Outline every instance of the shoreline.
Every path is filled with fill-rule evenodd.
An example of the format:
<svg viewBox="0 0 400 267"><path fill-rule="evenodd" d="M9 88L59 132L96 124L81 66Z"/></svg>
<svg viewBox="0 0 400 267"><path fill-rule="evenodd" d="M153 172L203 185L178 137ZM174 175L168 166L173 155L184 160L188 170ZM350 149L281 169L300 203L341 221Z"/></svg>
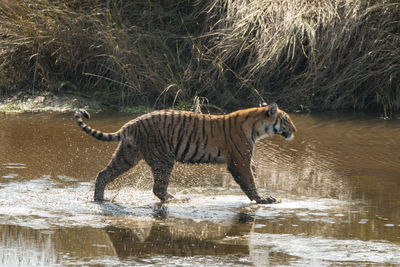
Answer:
<svg viewBox="0 0 400 267"><path fill-rule="evenodd" d="M109 111L116 111L124 113L137 114L144 114L152 111L152 108L148 106L126 106L117 108L113 108L106 105L102 104L96 99L89 99L71 94L72 95L57 95L47 92L40 92L33 94L26 92L21 92L16 95L0 96L0 113L7 114L37 113L42 112L54 112L63 113L74 112L79 109L84 109L94 113ZM372 112L379 120L400 120L400 113L395 112L390 116L385 116L380 112ZM299 108L289 111L290 113L305 114L315 113L308 109L301 106ZM315 112L318 113L346 113L346 111L340 110L335 111ZM351 112L352 113L358 113L371 114L371 112L365 111Z"/></svg>
<svg viewBox="0 0 400 267"><path fill-rule="evenodd" d="M131 106L113 107L102 103L95 98L89 99L84 97L71 94L69 95L57 95L47 92L40 92L33 94L26 92L21 92L16 95L0 96L0 113L7 114L38 113L36 112L54 112L63 113L74 112L79 109L84 109L94 113L109 111L117 111L125 113L138 114L144 114L152 111L151 107L147 106Z"/></svg>
<svg viewBox="0 0 400 267"><path fill-rule="evenodd" d="M80 108L82 108L97 112L105 110L99 103L94 100L89 101L81 97L76 96L72 95L56 95L49 93L40 93L33 95L25 92L14 95L8 96L4 96L0 97L0 113L14 113L37 112L59 112L63 113L68 112L72 112Z"/></svg>

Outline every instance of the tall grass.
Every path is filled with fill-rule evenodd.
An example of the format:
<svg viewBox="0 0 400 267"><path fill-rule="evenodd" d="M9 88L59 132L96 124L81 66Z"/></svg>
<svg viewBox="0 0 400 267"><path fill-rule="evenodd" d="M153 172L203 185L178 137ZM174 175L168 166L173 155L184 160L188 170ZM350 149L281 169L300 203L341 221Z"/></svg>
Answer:
<svg viewBox="0 0 400 267"><path fill-rule="evenodd" d="M108 1L108 5L100 1L70 1L30 0L22 1L5 0L0 3L0 30L3 37L0 42L0 68L2 72L2 91L27 89L32 90L50 90L56 92L72 92L95 96L115 104L123 105L146 102L151 103L163 92L174 91L176 95L177 87L183 92L181 77L184 71L184 65L180 61L182 37L174 25L184 23L184 18L170 12L178 8L180 3L172 4L166 11L157 6L153 7L150 1Z"/></svg>
<svg viewBox="0 0 400 267"><path fill-rule="evenodd" d="M214 35L210 40L209 53L217 55L217 60L229 65L243 80L247 86L256 88L267 100L278 100L288 105L301 104L320 109L365 109L386 106L398 110L400 106L400 6L397 1L319 1L302 0L298 1L286 0L280 1L265 0L261 1L253 1L249 6L248 1L222 1L211 9L220 18L215 25Z"/></svg>
<svg viewBox="0 0 400 267"><path fill-rule="evenodd" d="M69 92L96 97L105 102L120 105L146 104L158 107L167 106L193 107L212 105L227 109L253 105L261 101L276 101L295 110L299 104L315 109L378 109L386 112L399 111L400 105L400 5L397 0L376 1L372 0L347 1L311 0L258 0L254 1L232 0L127 1L71 0L1 0L0 5L0 93L4 94L22 90L38 91L47 90L59 93Z"/></svg>

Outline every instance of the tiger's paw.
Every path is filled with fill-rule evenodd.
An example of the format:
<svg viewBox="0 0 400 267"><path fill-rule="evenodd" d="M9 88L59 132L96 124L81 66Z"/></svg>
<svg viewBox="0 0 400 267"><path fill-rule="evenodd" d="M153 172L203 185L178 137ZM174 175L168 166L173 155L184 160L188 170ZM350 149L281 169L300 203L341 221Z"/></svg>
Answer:
<svg viewBox="0 0 400 267"><path fill-rule="evenodd" d="M272 204L281 203L281 200L279 199L277 199L271 196L270 196L266 198L261 198L255 202L257 202L257 204Z"/></svg>
<svg viewBox="0 0 400 267"><path fill-rule="evenodd" d="M100 194L96 193L95 192L94 199L93 198L94 202L96 202L101 203L105 201L104 196L104 194Z"/></svg>
<svg viewBox="0 0 400 267"><path fill-rule="evenodd" d="M165 204L177 204L188 203L190 199L190 198L171 198L162 203Z"/></svg>

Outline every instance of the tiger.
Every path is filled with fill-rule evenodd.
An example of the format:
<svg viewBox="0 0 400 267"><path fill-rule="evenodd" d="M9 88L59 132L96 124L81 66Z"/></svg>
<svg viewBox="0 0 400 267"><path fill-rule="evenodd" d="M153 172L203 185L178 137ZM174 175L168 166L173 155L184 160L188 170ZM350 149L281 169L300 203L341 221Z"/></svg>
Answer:
<svg viewBox="0 0 400 267"><path fill-rule="evenodd" d="M288 140L293 139L296 127L287 113L280 109L276 103L240 110L224 115L214 115L176 110L166 110L154 111L140 116L128 122L117 131L113 133L106 133L92 128L82 121L82 117L89 119L90 115L85 109L76 110L74 118L80 128L86 133L99 140L119 143L108 165L97 175L94 192L94 200L98 202L104 201L104 192L106 186L120 175L132 168L142 159L150 166L154 178L153 193L160 199L161 203L170 202L174 197L167 190L172 170L175 162L190 163L219 163L226 164L228 170L233 178L250 200L260 204L267 204L276 203L277 199L271 196L264 198L258 193L255 183L255 168L252 162L253 151L256 141L269 136L279 135Z"/></svg>

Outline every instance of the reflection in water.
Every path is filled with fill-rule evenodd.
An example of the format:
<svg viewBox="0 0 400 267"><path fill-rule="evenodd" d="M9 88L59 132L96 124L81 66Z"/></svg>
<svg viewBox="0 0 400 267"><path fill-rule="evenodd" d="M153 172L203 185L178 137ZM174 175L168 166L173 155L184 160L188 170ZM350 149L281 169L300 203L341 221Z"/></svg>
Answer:
<svg viewBox="0 0 400 267"><path fill-rule="evenodd" d="M48 266L56 263L57 257L53 242L53 233L50 231L45 232L33 231L29 229L17 226L1 225L0 230L1 234L0 239L0 264L3 266L7 265L11 263L16 265L33 266Z"/></svg>
<svg viewBox="0 0 400 267"><path fill-rule="evenodd" d="M330 239L319 237L297 236L289 234L281 234L277 235L252 233L250 237L250 250L254 261L261 263L257 266L262 266L266 262L272 265L279 265L283 264L287 265L306 266L369 266L371 262L375 265L386 266L391 265L398 266L400 259L400 246L382 242L363 241L357 240L342 240ZM277 253L289 255L289 257L272 257Z"/></svg>
<svg viewBox="0 0 400 267"><path fill-rule="evenodd" d="M281 204L263 206L251 203L238 187L223 166L176 164L171 181L171 192L181 199L189 200L161 206L151 192L152 181L150 169L143 163L119 179L107 189L106 196L113 201L102 204L92 202L94 176L107 164L116 145L87 138L75 125L70 114L36 114L8 115L0 114L0 264L25 265L148 265L162 266L167 262L172 265L193 264L220 266L252 265L256 266L277 265L322 265L393 264L400 265L400 200L398 196L400 189L400 121L381 121L374 118L345 116L291 115L299 131L291 143L278 138L266 139L256 145L255 156L258 187L263 194L270 194L282 198ZM98 115L90 122L94 127L109 131L117 130L130 117L126 116Z"/></svg>
<svg viewBox="0 0 400 267"><path fill-rule="evenodd" d="M44 230L34 230L30 228L8 225L4 225L0 227L1 232L0 247L0 264L3 266L17 265L28 266L51 266L65 263L74 264L78 264L83 258L110 257L115 257L116 254L105 232L95 230L91 228L84 228Z"/></svg>
<svg viewBox="0 0 400 267"><path fill-rule="evenodd" d="M229 235L238 236L236 230L229 226L223 226L207 222L208 223L201 222L197 223L184 220L178 220L174 220L168 221L163 224L152 224L151 227L143 228L133 227L135 228L123 228L112 226L107 227L106 230L110 238L119 257L124 258L134 256L142 256L156 254L178 256L215 255L240 255L244 256L248 255L248 248L246 244L224 243L220 243L217 241ZM251 229L246 224L247 232ZM238 227L243 230L243 227Z"/></svg>

